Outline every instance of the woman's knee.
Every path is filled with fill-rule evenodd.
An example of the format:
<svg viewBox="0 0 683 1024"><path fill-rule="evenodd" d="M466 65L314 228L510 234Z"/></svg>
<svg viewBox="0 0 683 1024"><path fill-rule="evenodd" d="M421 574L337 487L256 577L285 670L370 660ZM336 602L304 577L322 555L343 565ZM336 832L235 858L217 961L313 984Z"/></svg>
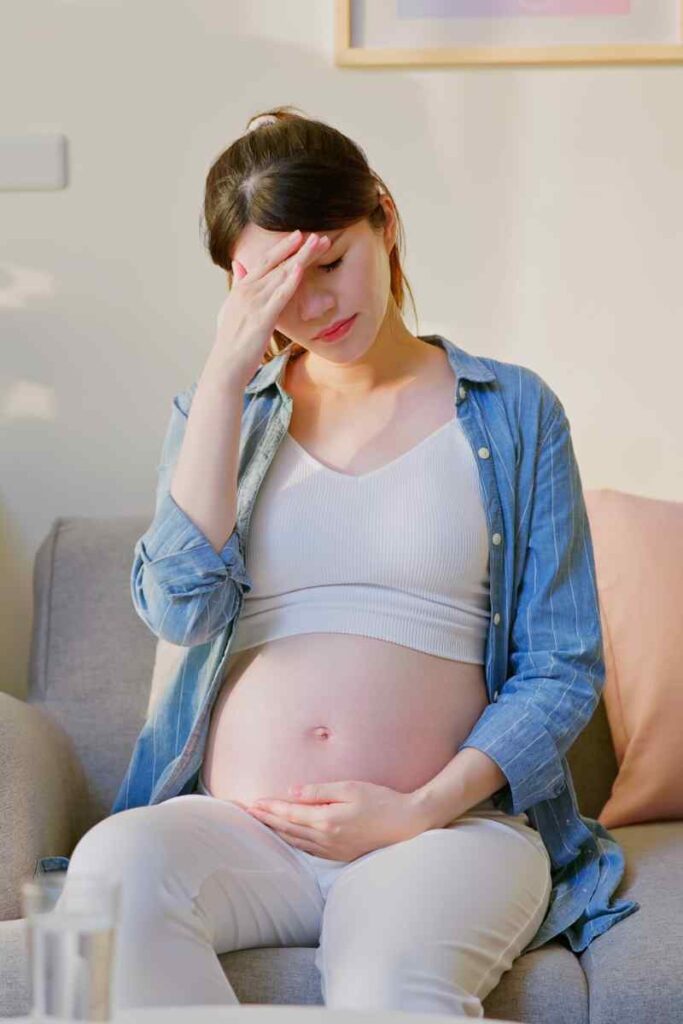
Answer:
<svg viewBox="0 0 683 1024"><path fill-rule="evenodd" d="M111 878L152 877L157 878L166 873L171 846L167 827L156 806L140 807L119 812L104 819L93 826L78 842L71 855L68 871L69 875L84 874L106 875Z"/></svg>

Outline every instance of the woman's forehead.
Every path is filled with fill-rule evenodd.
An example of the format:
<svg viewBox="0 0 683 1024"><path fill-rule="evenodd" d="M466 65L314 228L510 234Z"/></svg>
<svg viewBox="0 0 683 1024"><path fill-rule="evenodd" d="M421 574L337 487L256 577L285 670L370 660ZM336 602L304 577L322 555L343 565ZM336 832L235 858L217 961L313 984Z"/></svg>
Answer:
<svg viewBox="0 0 683 1024"><path fill-rule="evenodd" d="M233 259L237 259L246 266L255 263L264 256L276 244L288 236L289 232L280 232L265 230L251 223L243 229L233 254ZM351 229L342 228L331 231L315 232L320 235L324 234L328 236L332 246ZM312 232L306 231L302 233L304 242Z"/></svg>

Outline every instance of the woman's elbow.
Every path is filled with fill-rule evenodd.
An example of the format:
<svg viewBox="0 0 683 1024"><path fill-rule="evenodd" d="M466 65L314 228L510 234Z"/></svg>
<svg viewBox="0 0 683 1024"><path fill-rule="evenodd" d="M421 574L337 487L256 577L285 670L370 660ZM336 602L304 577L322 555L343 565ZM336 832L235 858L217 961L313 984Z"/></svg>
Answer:
<svg viewBox="0 0 683 1024"><path fill-rule="evenodd" d="M210 642L227 628L237 612L239 600L239 588L232 580L225 580L219 587L192 595L172 596L165 594L149 580L145 581L133 580L131 590L135 611L155 636L178 646L193 647Z"/></svg>

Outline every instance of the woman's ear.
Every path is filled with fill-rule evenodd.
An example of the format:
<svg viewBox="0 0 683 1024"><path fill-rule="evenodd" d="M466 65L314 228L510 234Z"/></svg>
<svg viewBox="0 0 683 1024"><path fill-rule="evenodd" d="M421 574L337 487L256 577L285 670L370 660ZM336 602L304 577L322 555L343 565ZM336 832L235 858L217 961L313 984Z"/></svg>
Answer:
<svg viewBox="0 0 683 1024"><path fill-rule="evenodd" d="M385 194L381 194L379 200L384 209L386 218L386 223L384 227L384 241L387 253L390 255L396 243L397 233L397 221L393 203L390 197Z"/></svg>
<svg viewBox="0 0 683 1024"><path fill-rule="evenodd" d="M246 271L242 264L238 261L233 259L231 264L234 276L237 280L241 280L246 275Z"/></svg>

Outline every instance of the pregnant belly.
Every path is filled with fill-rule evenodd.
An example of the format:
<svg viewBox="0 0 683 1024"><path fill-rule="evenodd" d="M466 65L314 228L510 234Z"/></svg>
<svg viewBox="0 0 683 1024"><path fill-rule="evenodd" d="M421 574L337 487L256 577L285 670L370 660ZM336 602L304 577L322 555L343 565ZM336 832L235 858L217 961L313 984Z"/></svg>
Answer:
<svg viewBox="0 0 683 1024"><path fill-rule="evenodd" d="M205 785L213 796L247 806L252 800L269 797L287 799L289 785L356 779L387 786L402 792L412 792L437 774L452 758L487 704L483 665L453 661L374 638L347 634L319 633L284 637L237 653L229 659L224 681L213 710L202 771Z"/></svg>

